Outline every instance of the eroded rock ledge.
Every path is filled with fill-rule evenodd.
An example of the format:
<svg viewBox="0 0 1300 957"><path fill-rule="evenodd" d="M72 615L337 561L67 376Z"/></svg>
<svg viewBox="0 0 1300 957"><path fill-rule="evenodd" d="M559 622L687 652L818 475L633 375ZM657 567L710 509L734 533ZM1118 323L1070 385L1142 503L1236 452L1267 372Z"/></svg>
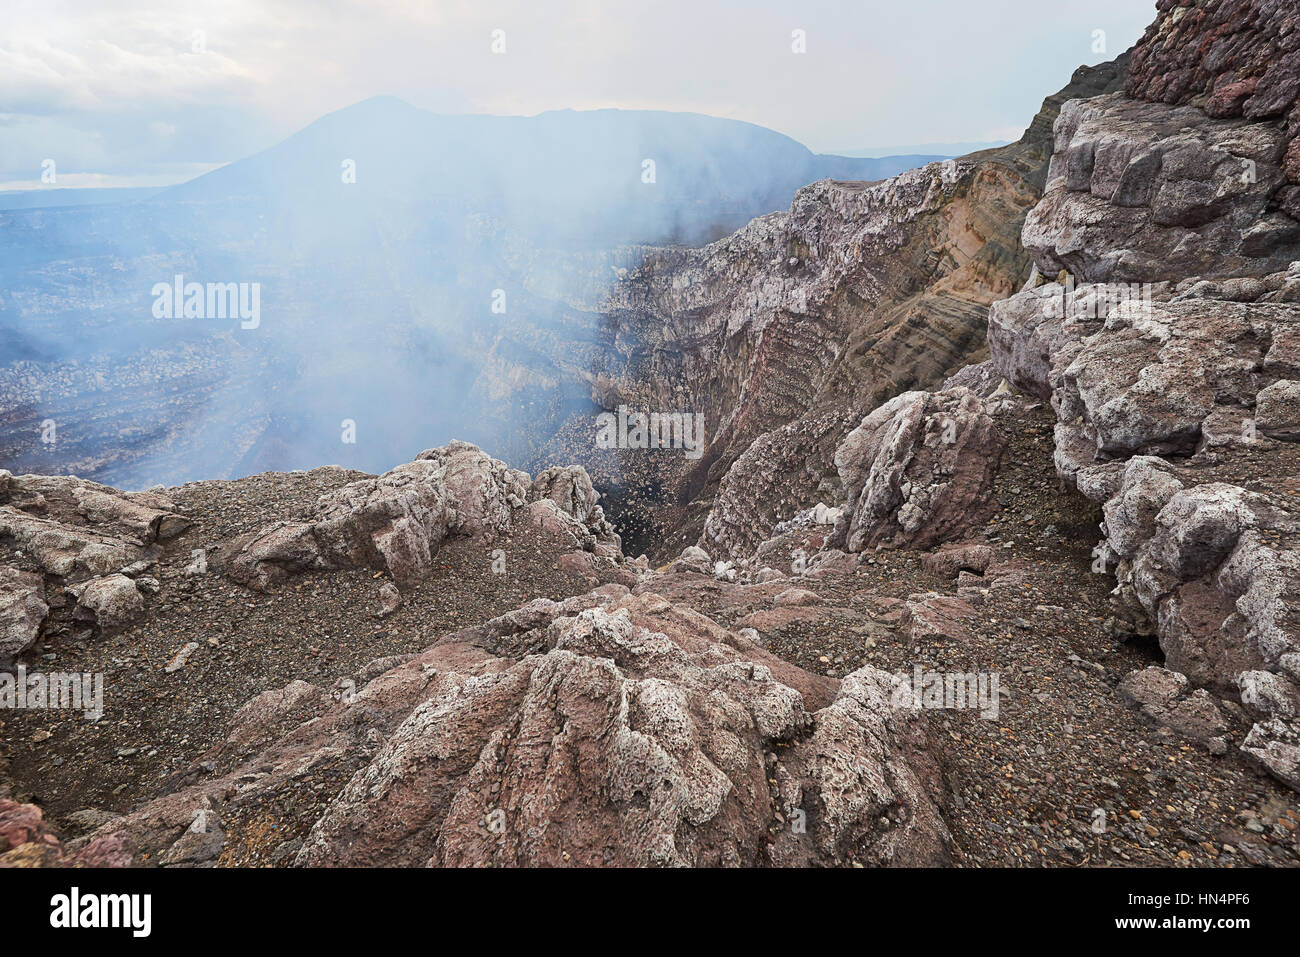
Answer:
<svg viewBox="0 0 1300 957"><path fill-rule="evenodd" d="M10 561L0 565L0 662L18 655L33 644L53 609L59 621L48 627L69 630L80 628L120 628L137 619L145 607L145 598L157 584L147 574L159 543L181 534L189 523L164 496L150 492L125 492L74 477L29 475L17 476L0 469L0 540L10 551Z"/></svg>
<svg viewBox="0 0 1300 957"><path fill-rule="evenodd" d="M1064 106L1058 125L1051 181L1042 203L1027 218L1024 237L1040 271L1065 282L1030 281L1028 289L991 307L988 337L994 368L1018 388L1050 401L1057 415L1055 461L1061 478L1104 509L1099 568L1115 575L1114 606L1121 629L1157 635L1169 669L1196 686L1239 698L1259 720L1241 752L1290 785L1300 784L1300 739L1295 721L1296 654L1300 636L1300 429L1300 225L1280 203L1287 195L1287 132L1273 122L1210 118L1200 107L1144 103L1114 94ZM1133 694L1145 712L1179 715L1174 691Z"/></svg>
<svg viewBox="0 0 1300 957"><path fill-rule="evenodd" d="M928 865L949 862L950 837L930 794L942 793L919 713L890 706L896 678L867 666L839 681L804 672L697 613L654 594L630 595L624 586L612 585L560 603L541 599L498 619L448 635L419 655L374 663L340 685L349 689L337 702L330 691L302 683L262 694L242 709L227 740L213 749L190 775L204 779L104 825L83 841L111 841L139 860L195 864L216 858L224 843L223 821L267 801L301 774L337 782L296 854L299 865L797 865L842 863ZM197 814L206 821L202 835L190 830Z"/></svg>
<svg viewBox="0 0 1300 957"><path fill-rule="evenodd" d="M399 585L427 576L440 544L451 535L487 539L505 532L515 520L524 516L551 532L569 538L573 547L613 562L623 561L620 539L606 520L588 475L580 466L547 468L534 482L526 473L512 469L468 443L453 442L445 447L423 451L417 458L382 475L357 481L321 497L312 522L277 522L234 543L226 568L232 578L258 590L274 589L292 573L341 567L370 566L387 570Z"/></svg>

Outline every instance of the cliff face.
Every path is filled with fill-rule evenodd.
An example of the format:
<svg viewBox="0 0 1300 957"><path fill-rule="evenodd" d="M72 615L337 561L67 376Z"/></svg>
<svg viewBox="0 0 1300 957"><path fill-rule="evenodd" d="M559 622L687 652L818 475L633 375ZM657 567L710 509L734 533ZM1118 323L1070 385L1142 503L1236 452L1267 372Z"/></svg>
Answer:
<svg viewBox="0 0 1300 957"><path fill-rule="evenodd" d="M1158 17L1135 48L1123 92L1065 106L1058 121L1046 195L1028 219L1024 239L1041 271L1053 278L1062 268L1087 281L1176 281L1192 276L1258 276L1284 269L1300 255L1300 18L1293 4L1268 0L1226 0L1218 3L1160 0Z"/></svg>
<svg viewBox="0 0 1300 957"><path fill-rule="evenodd" d="M1039 197L1051 151L1051 124L1064 100L1118 89L1124 74L1124 60L1077 72L1068 88L1048 99L1018 144L924 167L879 183L818 182L799 191L789 212L761 217L731 236L702 249L654 253L618 283L604 307L610 348L592 394L603 405L704 413L708 435L708 451L697 461L632 454L599 459L583 455L580 436L564 452L581 457L597 479L613 485L654 486L662 490L656 502L634 503L657 508L661 554L672 554L694 539L717 553L740 558L763 540L776 522L802 507L839 497L833 452L847 431L880 402L907 389L935 385L981 353L987 305L1021 286L1031 266L1018 238L1025 215Z"/></svg>
<svg viewBox="0 0 1300 957"><path fill-rule="evenodd" d="M1289 3L1160 3L1161 15L1135 50L1126 92L1066 105L1061 114L1045 198L1028 216L1023 236L1040 270L1067 282L1037 285L993 306L988 332L995 368L1018 387L1051 401L1056 414L1055 463L1062 480L1104 509L1096 570L1116 577L1112 600L1120 632L1154 635L1177 680L1239 699L1255 720L1241 753L1293 787L1300 788L1300 518L1295 499L1300 483L1300 384L1300 223L1295 216L1300 14ZM1164 678L1134 675L1127 690L1138 706L1148 708Z"/></svg>
<svg viewBox="0 0 1300 957"><path fill-rule="evenodd" d="M708 558L735 562L740 574L759 574L783 540L803 534L818 568L879 548L928 548L969 535L996 510L992 494L1004 441L987 413L1048 399L1056 418L1052 456L1063 486L1099 507L1103 520L1092 570L1114 579L1111 628L1115 634L1155 636L1171 679L1134 673L1125 694L1148 714L1203 705L1178 698L1194 687L1239 699L1257 722L1241 745L1242 754L1294 787L1300 784L1300 518L1294 501L1300 477L1300 272L1300 224L1294 208L1298 14L1291 6L1261 3L1161 3L1159 18L1132 53L1133 73L1086 74L1045 108L1018 146L928 167L876 184L817 183L800 192L789 214L768 216L714 247L651 261L623 284L613 306L625 368L608 385L619 400L705 411L711 429L708 453L699 464L657 474L681 508L666 552L697 537ZM986 308L991 360L983 363ZM1022 223L1021 249L1006 235Z"/></svg>
<svg viewBox="0 0 1300 957"><path fill-rule="evenodd" d="M1064 268L1080 279L1103 282L1178 280L1192 275L1223 276L1262 274L1283 268L1300 253L1300 222L1279 207L1278 195L1287 185L1282 165L1286 134L1276 123L1210 118L1199 107L1152 104L1113 94L1065 105L1056 126L1056 141L1044 199L1028 216L1023 239L1043 274L1054 276Z"/></svg>
<svg viewBox="0 0 1300 957"><path fill-rule="evenodd" d="M1124 92L1135 99L1172 104L1200 105L1208 116L1283 120L1286 143L1284 166L1288 184L1279 191L1279 204L1293 216L1300 216L1300 82L1300 33L1295 6L1287 0L1226 0L1214 4L1176 0L1158 0L1158 16L1137 46Z"/></svg>
<svg viewBox="0 0 1300 957"><path fill-rule="evenodd" d="M790 213L762 218L726 241L699 253L654 263L629 280L614 314L633 330L626 379L634 384L623 401L652 408L703 411L709 432L709 448L699 464L683 467L669 493L678 500L732 494L728 482L746 482L748 503L765 502L739 522L716 509L704 529L706 546L726 552L756 546L777 519L825 484L835 446L856 416L907 386L937 382L979 346L981 318L989 301L1010 292L1027 263L1010 248L1007 222L1017 223L1035 194L1018 172L996 163L959 162L929 167L881 184L818 183L800 192Z"/></svg>

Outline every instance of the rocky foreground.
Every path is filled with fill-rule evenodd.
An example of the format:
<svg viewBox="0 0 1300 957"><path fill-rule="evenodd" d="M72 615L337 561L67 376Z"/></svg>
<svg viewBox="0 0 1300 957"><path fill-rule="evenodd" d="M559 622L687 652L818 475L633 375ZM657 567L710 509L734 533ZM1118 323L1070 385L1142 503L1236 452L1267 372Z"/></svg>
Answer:
<svg viewBox="0 0 1300 957"><path fill-rule="evenodd" d="M647 266L611 304L629 329L671 313L664 342L628 352L633 361L592 385L611 402L634 395L682 408L669 383L686 381L725 422L697 467L667 467L666 565L628 556L585 467L561 464L529 476L462 442L431 450L379 477L333 468L128 493L72 478L0 475L0 655L36 671L104 674L103 715L33 708L0 712L0 865L1062 865L1294 866L1300 862L1300 255L1296 14L1280 3L1160 1L1158 19L1129 59L1076 77L1076 93L1050 100L1017 149L907 173L884 184L818 184L802 192L789 216L766 217L721 243ZM913 269L931 242L944 249L925 288L888 288L892 265ZM963 703L919 693L924 675L975 678ZM1006 211L1024 245L1006 245L996 210Z"/></svg>
<svg viewBox="0 0 1300 957"><path fill-rule="evenodd" d="M13 824L8 863L118 861L122 863L485 864L933 863L949 860L951 837L931 796L941 790L919 716L888 706L897 679L869 667L842 681L800 669L687 607L638 588L649 568L623 557L583 470L551 470L534 480L464 444L433 451L376 480L334 470L183 487L173 497L126 495L76 480L4 476L12 541L4 557L24 588L56 598L54 607L6 602L11 647L61 670L104 667L110 686L102 719L19 710L4 728L14 778L43 781L38 799L71 827L95 830L67 848L46 838L41 827ZM239 706L222 685L250 666L267 688ZM302 507L304 521L274 520L251 531L225 521L218 499L244 520ZM491 618L493 592L546 592L556 592ZM452 564L483 566L479 582L457 573L455 598L437 581ZM269 681L267 674L339 673L335 681ZM774 818L806 815L807 828L770 831ZM2 814L32 824L32 807L10 804ZM114 813L142 793L160 795L129 814ZM314 572L324 578L304 603L295 596ZM303 654L325 656L319 668L295 659ZM217 745L192 750L199 735ZM73 807L90 798L110 807ZM438 628L461 617L474 624Z"/></svg>
<svg viewBox="0 0 1300 957"><path fill-rule="evenodd" d="M167 489L137 528L185 529L127 550L121 569L47 571L67 554L8 549L4 561L43 583L54 604L22 658L32 669L106 672L105 715L95 722L67 712L10 711L3 729L12 802L0 807L6 864L265 865L318 864L897 864L1296 863L1300 802L1241 752L1254 720L1237 701L1192 690L1161 668L1155 646L1121 635L1108 595L1114 579L1092 571L1093 506L1051 478L1052 418L1040 400L959 392L969 413L952 448L934 443L939 458L990 460L983 438L997 436L996 469L952 469L925 457L925 402L902 396L881 428L853 434L841 458L854 476L921 475L909 462L965 477L935 488L920 526L886 506L881 536L943 525L949 504L987 520L965 525L962 539L934 547L844 551L832 542L866 526L872 495L796 517L765 543L750 566L712 561L696 547L660 571L621 556L579 471L530 481L465 445L427 453L416 484L329 469ZM448 528L422 576L376 550L354 566L321 568L310 545L325 514L345 541L387 541L374 516L419 517L421 530ZM913 709L897 689L917 666L929 672L998 672L995 712ZM89 515L51 505L49 479L9 478L9 510L31 516L34 481L46 489L44 520L85 538ZM74 596L115 575L133 584L141 606L98 622ZM257 583L257 568L282 570L284 578L250 589L234 577Z"/></svg>

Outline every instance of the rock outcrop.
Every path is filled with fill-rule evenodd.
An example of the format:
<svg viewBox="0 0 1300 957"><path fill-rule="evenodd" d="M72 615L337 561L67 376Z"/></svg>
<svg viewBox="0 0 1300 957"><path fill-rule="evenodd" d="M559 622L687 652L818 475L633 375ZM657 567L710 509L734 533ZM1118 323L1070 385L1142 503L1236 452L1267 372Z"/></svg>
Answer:
<svg viewBox="0 0 1300 957"><path fill-rule="evenodd" d="M352 483L321 497L312 522L277 522L236 542L226 568L232 578L260 591L276 588L292 573L333 568L365 566L386 569L399 584L425 577L442 542L452 535L487 539L505 532L519 512L555 534L567 535L575 547L593 550L600 546L606 558L621 559L619 540L603 514L590 481L582 467L545 470L535 485L526 473L512 469L468 443L456 442L420 453L415 460L382 475Z"/></svg>
<svg viewBox="0 0 1300 957"><path fill-rule="evenodd" d="M1281 119L1287 139L1284 161L1287 183L1278 193L1278 201L1293 217L1300 218L1300 81L1300 11L1284 0L1228 0L1188 3L1175 0L1157 0L1158 15L1136 48L1124 90L1133 98L1172 104L1197 103L1212 117L1243 117L1250 120Z"/></svg>
<svg viewBox="0 0 1300 957"><path fill-rule="evenodd" d="M1281 661L1281 674L1267 671L1246 671L1237 676L1243 706L1258 720L1241 746L1241 751L1246 757L1296 790L1300 791L1300 655L1291 653Z"/></svg>
<svg viewBox="0 0 1300 957"><path fill-rule="evenodd" d="M965 388L936 393L909 392L892 399L867 416L839 447L834 460L848 498L828 545L854 553L882 546L928 548L961 536L971 526L989 518L993 477L1005 442L979 397Z"/></svg>
<svg viewBox="0 0 1300 957"><path fill-rule="evenodd" d="M28 475L16 476L0 469L0 567L0 660L19 654L35 641L52 609L57 610L61 628L71 620L87 622L100 629L121 627L137 619L144 607L144 597L135 584L160 544L181 534L189 524L165 497L151 492L124 492L73 477Z"/></svg>
<svg viewBox="0 0 1300 957"><path fill-rule="evenodd" d="M1104 508L1108 566L1118 576L1117 602L1122 617L1140 628L1144 617L1158 633L1171 667L1201 684L1229 691L1241 669L1276 663L1300 634L1297 600L1300 595L1300 516L1284 482L1296 480L1297 451L1292 443L1290 385L1300 359L1300 310L1293 301L1300 273L1293 270L1260 277L1216 282L1194 277L1148 289L1137 299L1114 295L1114 286L1085 283L1073 289L1052 282L1023 292L991 309L989 336L994 361L1011 382L1035 395L1050 397L1057 414L1056 461L1058 472L1068 483Z"/></svg>
<svg viewBox="0 0 1300 957"><path fill-rule="evenodd" d="M1286 135L1275 123L1209 118L1197 107L1144 103L1117 93L1066 103L1056 123L1056 142L1043 199L1026 218L1023 240L1040 271L1053 278L1064 269L1080 280L1103 282L1175 280L1194 275L1216 277L1275 271L1300 256L1300 221L1277 206L1276 195L1287 179L1283 169Z"/></svg>
<svg viewBox="0 0 1300 957"><path fill-rule="evenodd" d="M209 839L198 856L191 824L201 812L209 834L307 772L339 783L296 853L299 865L680 865L939 864L949 860L949 836L931 796L938 779L919 714L890 704L897 679L867 666L838 681L805 673L703 617L651 593L636 597L615 586L561 603L539 600L496 620L445 636L420 655L362 670L339 703L311 685L267 694L242 709L229 738L205 759L230 770L107 823L88 839L118 842L135 857L194 865L221 853L222 838Z"/></svg>
<svg viewBox="0 0 1300 957"><path fill-rule="evenodd" d="M1041 273L1021 293L991 307L988 337L993 366L1015 387L1051 402L1056 414L1055 463L1064 482L1104 508L1103 539L1094 568L1117 576L1113 600L1120 628L1157 636L1169 669L1158 682L1145 672L1121 690L1143 713L1200 741L1217 740L1203 702L1188 697L1188 686L1256 699L1257 724L1242 752L1294 786L1296 727L1284 693L1257 695L1256 689L1290 687L1285 672L1300 639L1300 450L1295 446L1300 342L1300 223L1296 220L1288 159L1295 133L1293 115L1296 12L1272 3L1162 3L1160 18L1136 49L1127 91L1066 104L1060 112L1047 191L1025 222L1024 239Z"/></svg>
<svg viewBox="0 0 1300 957"><path fill-rule="evenodd" d="M1158 0L1159 15L1133 51L1123 91L1063 106L1055 128L1055 144L1044 201L1028 216L1023 237L1040 270L1054 278L1062 267L1085 282L1178 280L1191 276L1259 276L1300 258L1300 18L1293 4L1263 0Z"/></svg>
<svg viewBox="0 0 1300 957"><path fill-rule="evenodd" d="M1300 288L1292 165L1295 16L1273 0L1163 1L1125 88L1125 62L1078 73L1070 90L1048 100L1021 143L872 183L816 182L791 206L705 248L658 250L618 282L600 344L583 343L596 403L704 414L710 434L698 460L669 450L609 450L591 466L546 466L534 479L464 442L430 450L383 475L253 476L244 482L295 487L232 521L211 488L179 490L228 578L192 580L180 564L185 519L160 495L0 473L0 657L23 653L50 627L120 629L159 606L168 617L110 638L99 660L127 661L131 706L194 693L208 712L155 756L118 736L116 758L140 761L141 793L91 808L51 811L82 837L60 842L34 805L0 800L0 864L399 866L924 866L963 862L1185 861L1224 846L1253 864L1300 859L1278 780L1300 791ZM651 488L666 512L657 570L624 556L597 485ZM24 714L21 740L51 749L22 770L56 776L52 755L85 760L75 725ZM295 642L238 694L205 694L276 626ZM1120 819L1105 837L1090 829L1100 780ZM166 737L129 710L104 733ZM246 613L252 624L207 635L211 618ZM1103 517L1090 580L1082 535ZM498 544L514 546L509 575L487 565ZM89 642L51 648L72 659Z"/></svg>

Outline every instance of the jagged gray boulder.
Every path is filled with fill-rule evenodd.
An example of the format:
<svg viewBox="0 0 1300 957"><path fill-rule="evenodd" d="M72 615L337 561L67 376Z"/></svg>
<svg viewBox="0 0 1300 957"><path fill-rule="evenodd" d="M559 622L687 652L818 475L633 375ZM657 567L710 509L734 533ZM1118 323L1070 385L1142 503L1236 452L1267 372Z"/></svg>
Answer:
<svg viewBox="0 0 1300 957"><path fill-rule="evenodd" d="M1289 379L1279 379L1257 392L1254 420L1257 431L1271 438L1287 441L1300 441L1300 381Z"/></svg>
<svg viewBox="0 0 1300 957"><path fill-rule="evenodd" d="M133 580L120 573L92 579L72 586L68 589L77 597L78 604L76 615L91 620L104 629L115 629L128 625L139 618L145 610L144 599Z"/></svg>
<svg viewBox="0 0 1300 957"><path fill-rule="evenodd" d="M1067 473L1105 459L1137 454L1191 454L1200 446L1208 419L1235 407L1246 417L1261 391L1278 380L1283 368L1299 357L1290 355L1294 333L1300 332L1300 310L1287 305L1192 300L1125 306L1109 317L1103 333L1086 338L1061 371L1054 401L1065 434L1064 452L1093 445L1093 455L1080 461L1063 460ZM1253 433L1244 425L1239 440L1250 441Z"/></svg>
<svg viewBox="0 0 1300 957"><path fill-rule="evenodd" d="M1157 459L1142 456L1129 462L1119 491L1105 506L1107 541L1120 559L1115 570L1119 591L1132 596L1158 625L1160 641L1170 667L1201 683L1228 690L1241 670L1276 666L1282 656L1295 650L1300 624L1300 520L1266 496L1227 483L1208 483L1185 487L1177 470Z"/></svg>
<svg viewBox="0 0 1300 957"><path fill-rule="evenodd" d="M567 534L577 547L603 542L610 557L621 557L617 539L595 500L595 492L581 467L546 470L544 489L534 496L530 476L494 459L470 443L456 442L420 453L417 458L382 475L353 482L320 498L313 521L275 523L234 543L226 568L232 578L260 591L276 587L291 573L341 567L368 566L386 569L398 583L416 580L428 574L441 543L450 536L466 536L486 539L506 531L518 510L529 510L532 518L556 534Z"/></svg>
<svg viewBox="0 0 1300 957"><path fill-rule="evenodd" d="M533 482L528 494L530 502L545 499L552 501L563 511L585 525L598 507L598 496L585 469L581 466L550 467L542 471Z"/></svg>
<svg viewBox="0 0 1300 957"><path fill-rule="evenodd" d="M1300 791L1300 687L1288 677L1271 672L1247 671L1238 676L1242 704L1258 720L1239 749L1247 758L1294 789Z"/></svg>
<svg viewBox="0 0 1300 957"><path fill-rule="evenodd" d="M960 388L938 393L906 392L873 411L841 444L834 459L847 497L844 509L827 544L853 553L881 545L927 547L961 536L969 527L986 519L993 508L992 482L1005 442L979 397L968 389Z"/></svg>
<svg viewBox="0 0 1300 957"><path fill-rule="evenodd" d="M1287 135L1276 123L1210 118L1200 108L1129 100L1121 92L1065 103L1055 124L1055 145L1043 199L1027 216L1022 239L1044 276L1055 277L1062 269L1087 282L1179 280L1189 276L1232 276L1281 270L1300 256L1300 222L1275 207L1273 196L1287 181L1282 165Z"/></svg>
<svg viewBox="0 0 1300 957"><path fill-rule="evenodd" d="M0 661L5 661L21 653L35 641L49 609L45 601L44 585L41 576L0 564Z"/></svg>
<svg viewBox="0 0 1300 957"><path fill-rule="evenodd" d="M674 570L687 571L703 574L712 574L714 564L708 553L701 547L692 545L685 548L673 563Z"/></svg>
<svg viewBox="0 0 1300 957"><path fill-rule="evenodd" d="M1218 754L1227 753L1227 741L1224 735L1228 728L1226 719L1212 697L1203 689L1192 689L1186 676L1162 667L1153 666L1129 673L1116 688L1123 699L1156 726L1166 726Z"/></svg>

